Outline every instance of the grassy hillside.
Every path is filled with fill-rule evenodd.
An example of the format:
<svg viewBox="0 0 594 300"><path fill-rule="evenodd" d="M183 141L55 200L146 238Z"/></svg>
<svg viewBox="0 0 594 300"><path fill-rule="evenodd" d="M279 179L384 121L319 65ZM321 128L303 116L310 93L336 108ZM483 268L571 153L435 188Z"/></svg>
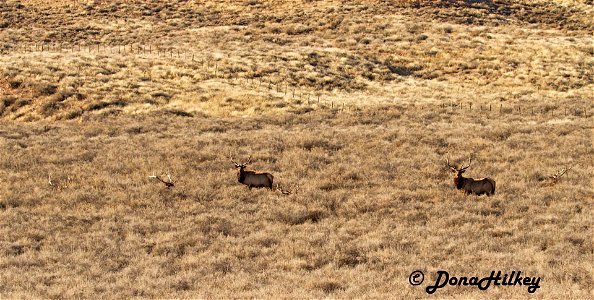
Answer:
<svg viewBox="0 0 594 300"><path fill-rule="evenodd" d="M593 181L594 75L592 1L350 1L344 4L333 1L58 1L11 0L0 2L0 179L0 298L279 298L594 298ZM492 270L543 277L535 295L522 287L492 287L483 292L474 287L447 287L430 296L425 291L439 269L457 276L488 276ZM458 165L473 158L467 176L494 178L498 184L494 197L467 196L455 190L446 159ZM290 194L239 185L231 159L246 162L251 155L254 169L274 173L274 181ZM421 286L410 286L409 275L417 269L426 273ZM175 186L169 189L149 175L171 175ZM572 165L572 169L554 184L549 176Z"/></svg>
<svg viewBox="0 0 594 300"><path fill-rule="evenodd" d="M223 115L247 110L258 114L303 108L307 93L313 99L361 106L380 102L425 103L474 102L476 107L489 104L528 105L536 110L571 105L575 111L591 105L593 71L591 32L594 27L592 4L576 2L525 2L485 1L469 4L464 1L386 2L358 1L343 5L331 1L274 3L265 1L197 2L90 2L86 5L63 1L42 3L8 1L2 4L3 29L0 35L1 62L0 85L12 98L4 97L3 117L18 120L71 119L108 110L131 112L173 109L210 115Z"/></svg>

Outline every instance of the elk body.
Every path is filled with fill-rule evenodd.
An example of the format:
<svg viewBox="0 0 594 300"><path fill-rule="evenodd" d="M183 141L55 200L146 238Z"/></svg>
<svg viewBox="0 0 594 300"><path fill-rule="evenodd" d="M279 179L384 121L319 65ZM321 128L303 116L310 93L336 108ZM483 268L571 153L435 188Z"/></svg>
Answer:
<svg viewBox="0 0 594 300"><path fill-rule="evenodd" d="M454 178L454 184L457 189L462 191L466 194L473 194L480 195L485 194L488 196L495 194L495 189L496 185L494 180L490 178L480 178L482 179L467 178L462 175L465 171L470 165L471 161L470 158L467 166L456 167L449 164L449 158L447 161L447 166L455 173Z"/></svg>
<svg viewBox="0 0 594 300"><path fill-rule="evenodd" d="M273 175L269 173L263 172L258 172L250 170L245 170L246 166L251 163L251 156L248 162L241 164L235 163L237 162L232 161L235 165L238 170L237 176L238 178L238 182L248 186L251 190L252 187L260 188L261 187L272 189L273 185Z"/></svg>

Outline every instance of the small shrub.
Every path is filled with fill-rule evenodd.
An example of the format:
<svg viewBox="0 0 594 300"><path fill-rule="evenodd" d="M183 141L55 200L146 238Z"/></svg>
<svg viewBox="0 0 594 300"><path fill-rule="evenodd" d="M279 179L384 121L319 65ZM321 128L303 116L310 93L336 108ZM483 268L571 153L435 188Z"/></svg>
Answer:
<svg viewBox="0 0 594 300"><path fill-rule="evenodd" d="M54 99L49 99L49 100L43 103L40 108L40 113L45 116L49 116L51 115L60 107L59 102Z"/></svg>
<svg viewBox="0 0 594 300"><path fill-rule="evenodd" d="M128 103L123 100L116 100L112 101L100 101L93 103L90 104L87 108L88 111L99 110L104 109L111 106L115 106L122 107L127 106Z"/></svg>
<svg viewBox="0 0 594 300"><path fill-rule="evenodd" d="M294 25L290 26L289 25L285 32L289 35L301 35L309 33L313 31L314 30L310 27L305 25L299 24L298 25Z"/></svg>
<svg viewBox="0 0 594 300"><path fill-rule="evenodd" d="M344 290L344 287L340 284L334 281L324 281L319 283L318 283L314 286L318 289L322 290L324 293L329 294L335 292L335 291Z"/></svg>
<svg viewBox="0 0 594 300"><path fill-rule="evenodd" d="M12 80L9 82L9 86L13 89L16 89L20 87L22 85L22 81L16 80Z"/></svg>
<svg viewBox="0 0 594 300"><path fill-rule="evenodd" d="M179 109L170 109L166 110L167 113L173 115L183 117L194 117L194 114L189 112L184 111Z"/></svg>
<svg viewBox="0 0 594 300"><path fill-rule="evenodd" d="M33 89L36 93L37 95L42 96L46 96L53 95L58 90L58 86L52 84L46 83L39 83L35 85L34 85Z"/></svg>
<svg viewBox="0 0 594 300"><path fill-rule="evenodd" d="M312 210L314 211L304 211L298 212L293 215L286 215L282 217L281 217L285 222L286 223L292 225L298 225L303 224L307 222L316 223L323 219L324 215L322 211L316 210Z"/></svg>

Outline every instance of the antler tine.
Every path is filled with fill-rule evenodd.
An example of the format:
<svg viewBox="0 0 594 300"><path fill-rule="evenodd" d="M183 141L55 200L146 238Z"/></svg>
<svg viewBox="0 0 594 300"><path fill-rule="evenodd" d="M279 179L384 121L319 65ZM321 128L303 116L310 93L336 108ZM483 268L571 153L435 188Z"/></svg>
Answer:
<svg viewBox="0 0 594 300"><path fill-rule="evenodd" d="M232 155L231 156L231 152L230 152L226 155L229 160L233 163L237 165L237 161L236 163Z"/></svg>
<svg viewBox="0 0 594 300"><path fill-rule="evenodd" d="M155 173L153 172L153 175L149 176L149 178L154 178L163 183L168 188L175 186L174 185L174 184L171 177L169 173L167 171L167 177L169 181L167 181L163 180L160 176L156 175L154 175Z"/></svg>
<svg viewBox="0 0 594 300"><path fill-rule="evenodd" d="M247 162L244 164L246 165L251 163L252 155L250 155Z"/></svg>
<svg viewBox="0 0 594 300"><path fill-rule="evenodd" d="M466 168L470 167L471 163L471 159L469 156L469 161L467 166L460 168L463 170L468 169Z"/></svg>
<svg viewBox="0 0 594 300"><path fill-rule="evenodd" d="M557 174L553 177L558 178L562 176L566 173L572 168L574 167L572 166L568 168L563 168L558 172L557 173Z"/></svg>
<svg viewBox="0 0 594 300"><path fill-rule="evenodd" d="M449 158L446 158L447 167L453 170L458 170L460 169L456 166L452 166L449 162Z"/></svg>

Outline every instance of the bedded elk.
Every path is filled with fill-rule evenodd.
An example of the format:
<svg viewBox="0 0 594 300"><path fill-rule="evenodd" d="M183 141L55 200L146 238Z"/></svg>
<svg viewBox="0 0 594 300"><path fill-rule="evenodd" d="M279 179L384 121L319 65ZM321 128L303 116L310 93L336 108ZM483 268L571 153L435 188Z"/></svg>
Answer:
<svg viewBox="0 0 594 300"><path fill-rule="evenodd" d="M495 187L496 185L494 180L490 178L472 179L474 178L466 178L462 175L471 164L471 159L469 158L468 165L459 167L451 166L447 158L447 166L455 173L454 178L454 184L458 190L462 190L466 194L473 194L480 195L485 194L488 196L495 194Z"/></svg>
<svg viewBox="0 0 594 300"><path fill-rule="evenodd" d="M237 163L231 159L235 166L238 170L237 177L238 175L238 182L248 186L251 190L252 187L263 187L271 189L273 188L273 175L269 173L263 172L258 172L250 170L245 170L246 166L251 163L251 155L247 162L240 164Z"/></svg>
<svg viewBox="0 0 594 300"><path fill-rule="evenodd" d="M554 185L558 183L561 177L574 167L572 166L568 167L570 168L565 168L565 167L556 172L554 175L548 177L551 180L550 185Z"/></svg>

